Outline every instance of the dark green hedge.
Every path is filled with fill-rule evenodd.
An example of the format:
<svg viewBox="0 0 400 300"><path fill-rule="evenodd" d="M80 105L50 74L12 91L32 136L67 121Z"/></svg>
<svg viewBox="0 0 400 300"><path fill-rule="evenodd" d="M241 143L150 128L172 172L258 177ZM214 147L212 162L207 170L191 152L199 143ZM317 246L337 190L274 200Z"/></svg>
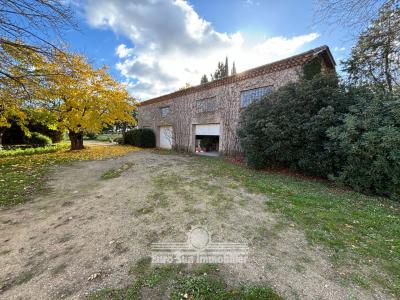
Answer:
<svg viewBox="0 0 400 300"><path fill-rule="evenodd" d="M304 79L309 80L311 80L313 77L318 75L321 74L321 62L322 64L321 58L317 56L317 57L314 58L308 61L303 67L303 75Z"/></svg>
<svg viewBox="0 0 400 300"><path fill-rule="evenodd" d="M29 143L29 138L25 135L23 131L20 127L16 122L12 122L11 128L6 128L4 132L2 141L3 145L12 145ZM53 143L61 142L63 133L60 131L50 129L44 125L31 122L31 123L27 124L27 128L28 128L30 132L37 132L49 137Z"/></svg>
<svg viewBox="0 0 400 300"><path fill-rule="evenodd" d="M138 129L134 129L126 132L123 137L125 145L126 144L128 144L144 148L152 148L156 146L156 138L153 130L151 129L145 128L142 128Z"/></svg>
<svg viewBox="0 0 400 300"><path fill-rule="evenodd" d="M32 145L34 146L41 147L47 146L52 144L52 142L51 138L47 136L37 132L33 132L32 134L31 132L31 137L28 138L27 142Z"/></svg>
<svg viewBox="0 0 400 300"><path fill-rule="evenodd" d="M350 112L345 116L342 124L329 130L329 135L336 149L341 152L344 159L338 175L336 179L345 184L350 186L359 191L365 191L400 199L400 97L396 97L386 94L374 94L366 92L361 95L355 105L350 108Z"/></svg>
<svg viewBox="0 0 400 300"><path fill-rule="evenodd" d="M340 116L347 111L352 99L348 97L346 91L338 83L336 76L332 75L325 76L317 75L311 80L303 80L299 82L289 84L270 94L259 102L254 103L242 112L238 132L242 148L245 153L248 164L252 167L257 168L274 165L289 167L302 170L313 175L326 176L335 170L340 159L335 152L327 149L329 139L326 133L327 129L338 124Z"/></svg>
<svg viewBox="0 0 400 300"><path fill-rule="evenodd" d="M270 94L259 102L252 104L241 113L238 134L248 165L255 168L261 168L273 166L282 166L300 170L305 173L335 179L359 191L376 193L398 199L400 195L400 97L386 94L379 94L367 89L350 87L339 84L334 75L318 75L309 80L302 79L298 82L289 84Z"/></svg>

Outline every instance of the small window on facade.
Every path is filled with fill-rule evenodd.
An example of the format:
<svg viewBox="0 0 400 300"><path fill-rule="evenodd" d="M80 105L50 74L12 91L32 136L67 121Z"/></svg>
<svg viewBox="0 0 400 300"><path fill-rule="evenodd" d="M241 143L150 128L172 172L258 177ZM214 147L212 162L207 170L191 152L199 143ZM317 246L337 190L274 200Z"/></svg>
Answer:
<svg viewBox="0 0 400 300"><path fill-rule="evenodd" d="M263 98L266 94L270 93L273 89L273 87L271 86L265 86L267 87L262 87L254 89L243 91L241 93L241 107L246 107L250 104Z"/></svg>
<svg viewBox="0 0 400 300"><path fill-rule="evenodd" d="M166 117L169 115L170 111L170 107L168 106L166 107L164 107L160 108L161 117L165 118Z"/></svg>
<svg viewBox="0 0 400 300"><path fill-rule="evenodd" d="M210 98L198 100L196 102L196 109L198 113L213 112L217 110L217 102L215 97L211 98Z"/></svg>

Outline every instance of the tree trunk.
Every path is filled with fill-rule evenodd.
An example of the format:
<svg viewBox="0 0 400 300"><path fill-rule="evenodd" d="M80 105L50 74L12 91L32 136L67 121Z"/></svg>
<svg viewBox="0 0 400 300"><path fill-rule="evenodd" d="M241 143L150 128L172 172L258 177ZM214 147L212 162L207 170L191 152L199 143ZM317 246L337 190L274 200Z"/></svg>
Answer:
<svg viewBox="0 0 400 300"><path fill-rule="evenodd" d="M384 69L385 79L389 92L392 92L392 85L391 76L390 72L391 72L390 68L389 55L390 55L388 47L388 45L384 52Z"/></svg>
<svg viewBox="0 0 400 300"><path fill-rule="evenodd" d="M390 66L390 62L389 55L390 57L392 51L391 46L391 34L390 36L391 28L390 19L389 17L388 24L388 28L387 40L384 46L384 70L386 82L389 92L392 92L392 82Z"/></svg>
<svg viewBox="0 0 400 300"><path fill-rule="evenodd" d="M4 131L3 129L0 129L0 151L3 147L2 146L2 139Z"/></svg>
<svg viewBox="0 0 400 300"><path fill-rule="evenodd" d="M80 150L84 149L83 142L83 133L81 132L74 132L70 131L69 133L70 143L71 141L71 146L70 150Z"/></svg>

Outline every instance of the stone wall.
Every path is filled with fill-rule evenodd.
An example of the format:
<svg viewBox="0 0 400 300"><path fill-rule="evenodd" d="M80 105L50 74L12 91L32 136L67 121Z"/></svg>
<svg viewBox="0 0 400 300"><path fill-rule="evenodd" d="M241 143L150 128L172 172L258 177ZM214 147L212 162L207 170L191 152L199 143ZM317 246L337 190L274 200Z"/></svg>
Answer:
<svg viewBox="0 0 400 300"><path fill-rule="evenodd" d="M288 83L298 80L302 73L304 64L316 57L320 59L323 73L335 71L335 62L328 46L325 45L294 56L249 70L241 73L208 83L165 95L143 102L139 107L139 127L151 128L155 131L157 139L157 146L159 146L160 126L173 126L172 142L174 149L189 151L195 151L195 126L201 124L220 124L220 130L219 151L230 156L241 151L236 132L241 109L240 105L241 91L270 86L275 90ZM198 111L196 101L211 98L216 100L216 111ZM170 106L170 114L162 118L160 108Z"/></svg>
<svg viewBox="0 0 400 300"><path fill-rule="evenodd" d="M301 67L297 66L292 68L259 76L204 90L150 104L139 106L139 127L144 127L151 128L155 131L157 138L157 145L159 145L159 126L173 125L173 146L179 150L194 151L195 143L195 124L220 124L220 152L230 155L240 152L239 142L236 133L240 112L240 92L246 90L267 86L271 86L275 89L299 78ZM217 109L213 112L198 112L196 109L196 100L215 97L217 104ZM166 117L161 117L160 108L170 106L170 114Z"/></svg>

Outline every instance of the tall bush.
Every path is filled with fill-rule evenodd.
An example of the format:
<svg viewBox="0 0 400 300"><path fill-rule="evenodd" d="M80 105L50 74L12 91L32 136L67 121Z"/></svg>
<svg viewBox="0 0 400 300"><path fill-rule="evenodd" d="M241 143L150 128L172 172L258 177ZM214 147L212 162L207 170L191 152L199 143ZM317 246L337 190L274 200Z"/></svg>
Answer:
<svg viewBox="0 0 400 300"><path fill-rule="evenodd" d="M129 131L128 131L123 135L124 143L127 144L133 145L139 147L148 148L152 148L156 146L156 140L155 135L153 130L148 128L142 128L138 129L133 129Z"/></svg>
<svg viewBox="0 0 400 300"><path fill-rule="evenodd" d="M52 142L51 138L47 136L37 132L33 132L29 138L28 141L28 143L34 146L40 147L44 147L52 144Z"/></svg>
<svg viewBox="0 0 400 300"><path fill-rule="evenodd" d="M25 134L21 127L17 122L13 121L11 124L10 128L6 128L4 131L2 142L5 145L11 145L29 143L29 138ZM61 142L63 133L60 131L50 129L46 126L39 123L36 123L31 120L26 125L30 132L37 132L49 137L53 143Z"/></svg>
<svg viewBox="0 0 400 300"><path fill-rule="evenodd" d="M358 95L358 103L351 107L350 112L346 115L342 124L329 130L329 135L335 148L342 152L344 160L337 179L359 191L370 192L388 196L399 199L400 197L400 97L387 94L375 94L368 92Z"/></svg>
<svg viewBox="0 0 400 300"><path fill-rule="evenodd" d="M312 175L326 176L336 170L340 160L337 152L330 147L329 139L326 133L327 129L338 124L341 115L346 112L353 100L342 86L338 84L338 79L334 74L328 75L316 75L312 79L291 83L268 95L259 102L252 104L241 113L238 135L249 166L257 168L274 165L286 166L302 170Z"/></svg>

